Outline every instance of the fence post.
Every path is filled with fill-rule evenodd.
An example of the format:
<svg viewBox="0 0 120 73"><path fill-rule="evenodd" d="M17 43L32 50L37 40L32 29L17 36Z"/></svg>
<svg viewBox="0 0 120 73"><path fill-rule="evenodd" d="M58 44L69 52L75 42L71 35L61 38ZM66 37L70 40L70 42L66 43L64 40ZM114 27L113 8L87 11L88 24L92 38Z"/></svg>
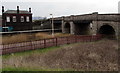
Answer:
<svg viewBox="0 0 120 73"><path fill-rule="evenodd" d="M68 39L68 37L66 37L67 41L67 44L69 44Z"/></svg>
<svg viewBox="0 0 120 73"><path fill-rule="evenodd" d="M56 39L56 47L57 45L57 37Z"/></svg>
<svg viewBox="0 0 120 73"><path fill-rule="evenodd" d="M30 41L31 43L31 49L33 49L33 45L32 41ZM25 49L24 52L26 49L25 47Z"/></svg>
<svg viewBox="0 0 120 73"><path fill-rule="evenodd" d="M77 43L77 36L74 36L75 40L75 43Z"/></svg>
<svg viewBox="0 0 120 73"><path fill-rule="evenodd" d="M95 41L94 40L93 37L94 37L92 34L91 38L91 42Z"/></svg>
<svg viewBox="0 0 120 73"><path fill-rule="evenodd" d="M37 41L32 41L32 49L33 47L32 51L33 50L37 49L35 47L35 42ZM27 42L26 41L26 43L27 43ZM24 44L24 43L23 42L23 44Z"/></svg>
<svg viewBox="0 0 120 73"><path fill-rule="evenodd" d="M0 55L2 55L3 44L2 46L1 44L2 47L0 49Z"/></svg>
<svg viewBox="0 0 120 73"><path fill-rule="evenodd" d="M46 48L46 39L44 39L44 48Z"/></svg>
<svg viewBox="0 0 120 73"><path fill-rule="evenodd" d="M33 49L35 49L35 45L34 41L32 41L32 45Z"/></svg>
<svg viewBox="0 0 120 73"><path fill-rule="evenodd" d="M1 53L2 52L3 55L4 53L4 43L3 45Z"/></svg>

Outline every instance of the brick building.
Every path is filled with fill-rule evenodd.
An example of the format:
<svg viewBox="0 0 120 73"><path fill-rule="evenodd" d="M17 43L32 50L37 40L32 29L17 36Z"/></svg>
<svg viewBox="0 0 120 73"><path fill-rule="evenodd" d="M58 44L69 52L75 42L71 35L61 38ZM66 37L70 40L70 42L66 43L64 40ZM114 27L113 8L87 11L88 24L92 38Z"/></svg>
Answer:
<svg viewBox="0 0 120 73"><path fill-rule="evenodd" d="M4 11L4 6L2 6L2 31L6 31L4 32L11 31L16 31L31 30L32 28L32 17L31 8L29 8L29 11L23 10L19 10L19 6L17 6L17 10L10 10Z"/></svg>

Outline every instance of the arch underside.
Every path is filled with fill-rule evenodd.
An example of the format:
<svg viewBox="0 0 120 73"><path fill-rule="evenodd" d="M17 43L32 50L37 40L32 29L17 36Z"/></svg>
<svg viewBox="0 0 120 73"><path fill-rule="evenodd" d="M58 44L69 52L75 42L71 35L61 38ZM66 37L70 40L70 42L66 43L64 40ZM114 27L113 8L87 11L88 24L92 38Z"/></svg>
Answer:
<svg viewBox="0 0 120 73"><path fill-rule="evenodd" d="M92 22L91 21L87 22L89 21L82 21L76 22L78 21L73 21L73 23L67 23L69 22L65 23L64 27L65 33L71 33L71 31L74 32L75 35L92 35L90 34L94 31L93 30L98 32L97 33L97 34L101 34L105 37L112 38L116 38L116 32L115 27L111 26L113 25L108 24L104 24L97 30L95 30L95 28L92 29L90 25ZM93 25L94 28L96 26Z"/></svg>
<svg viewBox="0 0 120 73"><path fill-rule="evenodd" d="M93 21L74 21L75 27L75 34L78 35L89 35L90 33L90 23Z"/></svg>
<svg viewBox="0 0 120 73"><path fill-rule="evenodd" d="M74 32L75 35L86 35L90 34L90 25L91 21L73 21L73 23L71 24L67 22L68 23L65 23L64 27L65 33L69 33Z"/></svg>
<svg viewBox="0 0 120 73"><path fill-rule="evenodd" d="M83 23L85 24L82 23L80 24L76 24L75 29L75 34L78 35L88 35L89 33L89 24Z"/></svg>
<svg viewBox="0 0 120 73"><path fill-rule="evenodd" d="M104 25L102 26L101 26L98 32L98 34L102 34L104 37L111 38L115 38L115 31L113 27L109 25Z"/></svg>
<svg viewBox="0 0 120 73"><path fill-rule="evenodd" d="M65 31L65 33L70 33L70 24L68 23L66 23L64 27Z"/></svg>

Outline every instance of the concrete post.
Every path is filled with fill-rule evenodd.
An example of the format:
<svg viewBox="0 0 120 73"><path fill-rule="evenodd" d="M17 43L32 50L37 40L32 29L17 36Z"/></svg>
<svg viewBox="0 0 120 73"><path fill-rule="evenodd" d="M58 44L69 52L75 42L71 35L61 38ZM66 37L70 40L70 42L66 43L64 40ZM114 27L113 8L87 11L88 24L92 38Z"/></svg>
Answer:
<svg viewBox="0 0 120 73"><path fill-rule="evenodd" d="M70 18L70 34L75 34L75 25L73 21L74 19L74 15L71 15Z"/></svg>
<svg viewBox="0 0 120 73"><path fill-rule="evenodd" d="M62 26L61 24L62 29L62 33L65 33L65 30L64 25L65 27L64 17L62 17Z"/></svg>
<svg viewBox="0 0 120 73"><path fill-rule="evenodd" d="M71 34L75 34L75 25L72 20L70 23L70 32Z"/></svg>
<svg viewBox="0 0 120 73"><path fill-rule="evenodd" d="M98 34L97 33L97 26L98 28L97 23L99 22L95 21L92 21L91 25L92 24L91 34L94 35Z"/></svg>
<svg viewBox="0 0 120 73"><path fill-rule="evenodd" d="M119 30L120 26L120 22L117 22L117 27L115 33L116 31L115 35L117 40L120 39L120 31Z"/></svg>
<svg viewBox="0 0 120 73"><path fill-rule="evenodd" d="M94 16L93 19L93 26L96 26L92 29L93 31L93 35L97 34L98 32L98 21L99 19L98 14L99 16L98 12L95 12L91 14Z"/></svg>

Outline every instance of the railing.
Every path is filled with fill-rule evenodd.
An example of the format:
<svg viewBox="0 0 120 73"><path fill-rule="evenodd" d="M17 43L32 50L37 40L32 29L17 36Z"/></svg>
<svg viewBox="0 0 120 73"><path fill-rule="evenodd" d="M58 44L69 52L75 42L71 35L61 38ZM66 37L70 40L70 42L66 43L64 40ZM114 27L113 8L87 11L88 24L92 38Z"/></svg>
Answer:
<svg viewBox="0 0 120 73"><path fill-rule="evenodd" d="M62 37L52 38L39 40L37 41L26 42L20 43L11 44L5 45L0 45L0 54L8 54L12 53L25 51L28 50L33 50L37 49L46 48L54 46L60 46L61 45L74 43L81 42L87 42L96 41L101 39L101 35L86 36L82 36L74 35L76 36Z"/></svg>

